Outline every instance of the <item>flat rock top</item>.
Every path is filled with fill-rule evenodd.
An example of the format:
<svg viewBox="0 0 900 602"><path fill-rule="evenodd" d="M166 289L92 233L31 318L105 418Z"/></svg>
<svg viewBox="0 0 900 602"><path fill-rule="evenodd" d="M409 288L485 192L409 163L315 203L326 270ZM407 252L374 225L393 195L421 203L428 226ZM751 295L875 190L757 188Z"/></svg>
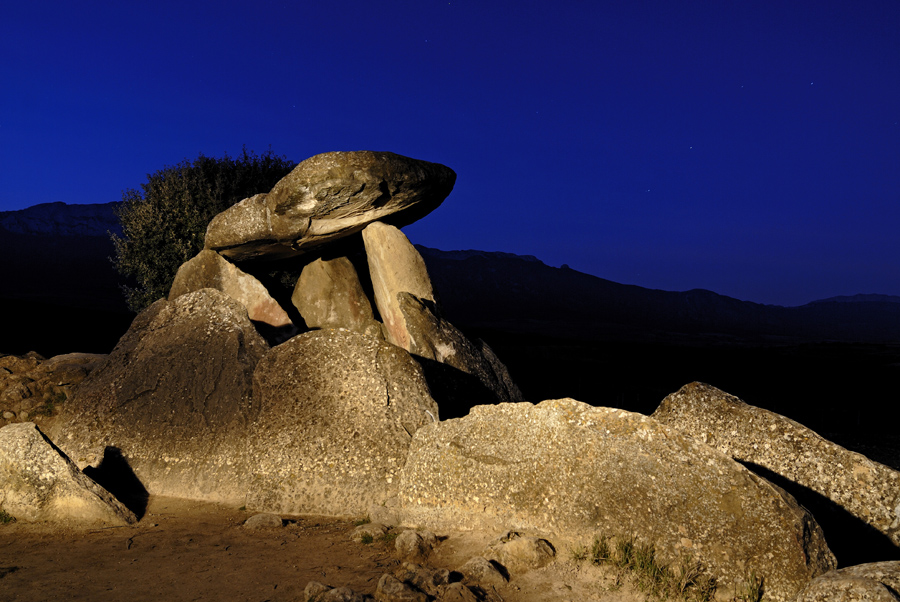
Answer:
<svg viewBox="0 0 900 602"><path fill-rule="evenodd" d="M258 194L240 202L214 217L207 229L205 246L237 261L262 258L271 259L294 257L310 249L356 233L373 221L382 221L400 227L413 223L438 207L452 190L457 175L448 167L387 152L355 151L322 153L301 162L266 194Z"/></svg>

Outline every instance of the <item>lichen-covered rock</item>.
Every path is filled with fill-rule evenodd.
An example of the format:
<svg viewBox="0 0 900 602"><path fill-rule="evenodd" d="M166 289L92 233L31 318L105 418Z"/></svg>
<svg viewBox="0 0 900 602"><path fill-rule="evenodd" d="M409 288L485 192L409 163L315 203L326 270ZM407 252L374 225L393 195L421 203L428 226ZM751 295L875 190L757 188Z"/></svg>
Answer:
<svg viewBox="0 0 900 602"><path fill-rule="evenodd" d="M894 546L900 545L900 473L827 440L800 424L776 413L746 404L738 398L709 385L695 382L666 397L652 417L674 427L740 461L764 468L796 484L818 493L890 538ZM824 528L828 509L814 499L801 499L820 519ZM861 533L851 536L848 546L859 548ZM826 526L826 534L831 542L832 536ZM895 549L892 555L897 558L900 551ZM843 525L840 530L845 531L849 528Z"/></svg>
<svg viewBox="0 0 900 602"><path fill-rule="evenodd" d="M381 504L397 494L401 469L415 431L438 418L438 408L430 394L419 366L405 351L379 340L346 330L320 330L299 335L272 350L259 362L254 375L254 401L262 408L253 426L246 458L256 458L246 505L284 513L313 513L359 517L373 504Z"/></svg>
<svg viewBox="0 0 900 602"><path fill-rule="evenodd" d="M243 271L213 251L204 248L198 255L181 265L177 272L168 296L171 301L184 294L206 288L217 289L227 294L246 307L250 320L264 323L276 329L290 329L293 325L288 315L257 278Z"/></svg>
<svg viewBox="0 0 900 602"><path fill-rule="evenodd" d="M375 320L370 302L362 288L358 275L351 261L346 256L330 259L318 259L305 266L292 294L291 300L300 313L309 328L343 328L383 339L382 326Z"/></svg>
<svg viewBox="0 0 900 602"><path fill-rule="evenodd" d="M791 600L810 579L835 567L834 559L815 520L794 499L718 451L648 417L621 410L592 407L571 399L546 401L536 405L525 403L475 407L467 417L430 425L417 432L402 477L400 493L404 522L434 529L516 530L568 541L589 541L597 534L638 538L654 544L663 562L673 562L686 553L701 562L724 585L739 583L751 569L765 578L768 600Z"/></svg>
<svg viewBox="0 0 900 602"><path fill-rule="evenodd" d="M453 188L456 174L447 167L386 152L359 151L323 153L305 160L275 185L269 193L244 200L216 216L207 227L205 247L238 261L260 257L273 258L293 257L326 243L358 232L371 222L381 220L403 227L423 217L439 206Z"/></svg>
<svg viewBox="0 0 900 602"><path fill-rule="evenodd" d="M897 602L900 598L900 561L888 561L851 566L829 572L814 579L798 595L797 602Z"/></svg>
<svg viewBox="0 0 900 602"><path fill-rule="evenodd" d="M74 463L48 440L34 424L25 422L8 425L0 429L0 508L18 519L30 521L60 521L82 523L130 524L136 522L136 516L106 490L82 473Z"/></svg>
<svg viewBox="0 0 900 602"><path fill-rule="evenodd" d="M260 409L252 397L252 372L268 348L249 319L245 307L224 293L213 289L204 289L180 296L173 301L159 300L139 314L103 365L80 384L52 429L51 435L79 466L99 463L108 445L119 449L149 493L242 503L244 491L238 482L245 477L228 468L232 452Z"/></svg>

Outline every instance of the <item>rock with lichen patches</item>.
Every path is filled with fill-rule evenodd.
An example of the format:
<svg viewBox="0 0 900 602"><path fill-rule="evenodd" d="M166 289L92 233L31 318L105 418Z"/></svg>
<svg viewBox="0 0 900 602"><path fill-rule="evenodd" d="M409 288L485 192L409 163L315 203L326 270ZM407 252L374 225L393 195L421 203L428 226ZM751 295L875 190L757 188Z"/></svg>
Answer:
<svg viewBox="0 0 900 602"><path fill-rule="evenodd" d="M61 521L86 524L99 523L122 525L131 524L137 521L137 517L111 494L79 470L71 460L47 439L34 423L9 424L0 429L0 509L20 520L35 521Z"/></svg>
<svg viewBox="0 0 900 602"><path fill-rule="evenodd" d="M291 514L312 513L345 516L364 515L371 504L381 504L397 494L400 473L415 431L438 418L438 407L430 395L420 367L403 349L349 330L331 329L301 334L269 351L254 372L254 399L262 409L252 426L245 456L255 458L246 505L259 509Z"/></svg>
<svg viewBox="0 0 900 602"><path fill-rule="evenodd" d="M900 561L887 561L852 566L829 572L814 579L798 595L797 602L897 602L900 598Z"/></svg>
<svg viewBox="0 0 900 602"><path fill-rule="evenodd" d="M654 413L654 418L738 460L767 469L791 482L816 492L890 538L894 546L900 546L900 472L878 463L827 440L797 422L773 412L747 404L738 398L707 384L695 382L666 397ZM859 545L859 537L854 537L849 546ZM823 524L827 508L822 508ZM900 551L893 549L895 558Z"/></svg>
<svg viewBox="0 0 900 602"><path fill-rule="evenodd" d="M404 523L435 529L517 530L556 540L588 542L597 534L636 538L654 544L661 560L674 563L684 554L695 557L725 586L741 582L750 570L766 579L768 600L791 600L811 578L835 567L834 559L814 518L790 496L720 452L646 416L612 408L597 408L569 399L475 407L468 416L424 427L416 434L401 481L400 496Z"/></svg>
<svg viewBox="0 0 900 602"><path fill-rule="evenodd" d="M358 151L322 153L305 160L275 185L268 194L259 194L242 201L216 216L207 227L205 247L237 261L259 258L272 259L298 256L322 245L358 232L374 221L381 220L401 227L414 222L437 208L452 190L457 175L448 167L387 152Z"/></svg>

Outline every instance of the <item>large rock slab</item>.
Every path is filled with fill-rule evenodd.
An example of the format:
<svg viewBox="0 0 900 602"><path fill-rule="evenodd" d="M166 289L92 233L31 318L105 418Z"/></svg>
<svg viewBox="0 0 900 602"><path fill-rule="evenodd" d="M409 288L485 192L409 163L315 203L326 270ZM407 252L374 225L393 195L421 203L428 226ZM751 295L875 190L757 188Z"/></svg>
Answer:
<svg viewBox="0 0 900 602"><path fill-rule="evenodd" d="M489 393L490 399L478 399L480 403L522 401L522 396L503 365L491 350L487 353L441 316L425 264L420 254L400 230L390 225L376 222L365 228L363 235L376 304L383 321L386 340L405 349L416 356L444 364L476 378ZM441 375L439 370L434 370L436 380L432 383L436 388L446 390L459 375ZM449 394L451 404L456 405L455 395ZM466 393L470 396L482 397L475 391Z"/></svg>
<svg viewBox="0 0 900 602"><path fill-rule="evenodd" d="M207 228L205 247L234 260L293 257L326 243L360 231L369 223L380 220L402 227L423 217L439 206L453 188L456 176L452 170L442 165L418 160L387 152L360 151L323 153L305 160L274 186L268 194L255 196L240 202L214 218Z"/></svg>
<svg viewBox="0 0 900 602"><path fill-rule="evenodd" d="M415 353L416 342L411 337L398 297L398 293L408 293L422 302L435 304L435 297L432 285L423 259L405 235L397 228L387 224L376 222L366 227L362 234L366 252L376 305L385 327L385 335L388 342Z"/></svg>
<svg viewBox="0 0 900 602"><path fill-rule="evenodd" d="M685 554L695 556L726 588L743 582L751 570L765 579L767 600L791 600L810 579L835 567L835 561L815 520L793 498L716 450L646 416L609 408L595 408L571 399L545 401L535 406L527 403L475 407L467 417L428 426L417 432L402 476L400 494L404 522L437 529L517 530L558 540L589 542L595 534L637 538L655 544L660 559L672 563Z"/></svg>
<svg viewBox="0 0 900 602"><path fill-rule="evenodd" d="M250 319L256 322L261 322L277 329L290 329L293 325L288 315L257 278L245 272L213 251L206 249L179 267L167 298L171 301L184 294L207 288L220 290L239 302L246 308Z"/></svg>
<svg viewBox="0 0 900 602"><path fill-rule="evenodd" d="M839 540L842 532L852 533L846 544L845 559L840 550L834 549L842 563L855 561L855 556L879 547L879 541L864 541L865 530L841 523L829 505L822 503L821 496L890 539L894 547L900 545L900 473L825 439L799 423L773 412L746 404L738 398L709 385L695 382L666 397L654 413L654 418L691 436L756 469L761 467L787 480L782 486L792 489L798 485L817 494L804 496L802 489L794 494L802 503L813 511L825 529L830 541ZM880 547L881 559L900 559L900 550ZM838 521L831 531L826 519Z"/></svg>
<svg viewBox="0 0 900 602"><path fill-rule="evenodd" d="M813 580L805 587L797 598L797 602L897 602L900 598L900 561L887 561L857 565L829 572Z"/></svg>
<svg viewBox="0 0 900 602"><path fill-rule="evenodd" d="M108 492L80 471L72 461L49 441L33 423L23 422L0 427L0 508L20 520L35 521L59 521L81 523L131 524L137 520L134 514Z"/></svg>
<svg viewBox="0 0 900 602"><path fill-rule="evenodd" d="M344 328L379 338L383 338L382 325L375 320L371 305L363 289L357 272L351 261L346 256L329 259L318 259L305 266L292 294L291 300L309 328Z"/></svg>
<svg viewBox="0 0 900 602"><path fill-rule="evenodd" d="M309 332L273 348L260 362L254 375L254 399L262 409L252 428L246 463L254 462L246 505L277 513L315 513L346 516L364 515L371 504L381 504L398 494L400 475L413 436L420 427L438 420L438 406L431 397L421 369L407 352L383 341L341 329Z"/></svg>
<svg viewBox="0 0 900 602"><path fill-rule="evenodd" d="M139 314L103 365L95 370L78 387L53 428L52 437L81 466L100 463L109 446L121 451L139 480L150 493L202 499L215 490L220 499L238 499L244 496L237 477L226 471L197 470L204 465L226 465L229 454L225 451L256 417L260 408L252 396L252 373L269 347L253 326L243 305L219 290L203 289L177 297L174 301L159 300Z"/></svg>

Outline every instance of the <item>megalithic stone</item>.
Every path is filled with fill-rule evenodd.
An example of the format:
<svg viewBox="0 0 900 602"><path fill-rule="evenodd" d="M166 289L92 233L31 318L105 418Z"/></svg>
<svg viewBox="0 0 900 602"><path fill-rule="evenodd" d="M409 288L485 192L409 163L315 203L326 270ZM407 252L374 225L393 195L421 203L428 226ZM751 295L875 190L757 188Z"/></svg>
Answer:
<svg viewBox="0 0 900 602"><path fill-rule="evenodd" d="M401 227L420 219L439 206L451 191L457 175L448 167L387 152L358 151L324 153L305 160L275 185L268 194L258 194L242 201L213 218L207 229L205 246L232 260L277 259L298 256L313 248L360 231L373 221L383 221Z"/></svg>

